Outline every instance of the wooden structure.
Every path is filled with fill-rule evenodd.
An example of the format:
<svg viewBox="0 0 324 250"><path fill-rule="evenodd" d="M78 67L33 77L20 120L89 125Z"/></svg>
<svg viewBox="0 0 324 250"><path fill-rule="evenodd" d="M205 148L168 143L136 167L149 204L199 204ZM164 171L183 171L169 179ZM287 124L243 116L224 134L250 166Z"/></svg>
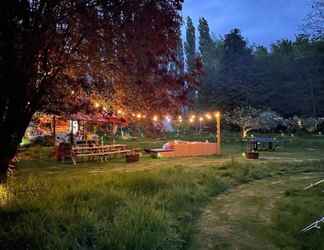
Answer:
<svg viewBox="0 0 324 250"><path fill-rule="evenodd" d="M219 154L218 147L217 143L201 142L177 142L175 143L170 143L171 145L171 149L169 150L161 151L157 153L159 157L169 158L174 157L181 157L202 156L217 155Z"/></svg>
<svg viewBox="0 0 324 250"><path fill-rule="evenodd" d="M27 131L26 135L31 138L31 134L35 134L38 136L48 135L52 135L53 139L55 138L54 143L58 140L62 140L58 135L83 135L85 138L87 124L91 125L95 125L104 126L108 124L123 126L127 125L127 120L121 117L118 117L110 113L105 112L105 113L86 114L79 112L74 114L62 116L45 114L46 113L38 113L34 120L34 125L30 127ZM78 130L74 129L75 124L77 124ZM74 121L74 125L70 123Z"/></svg>
<svg viewBox="0 0 324 250"><path fill-rule="evenodd" d="M71 146L71 144L62 143L59 147L58 159L63 161L67 160L71 160L75 166L77 162L86 161L93 161L97 160L104 161L109 160L113 158L120 157L125 157L129 155L135 156L139 159L139 153L137 149L128 149L127 145L118 144L114 145L94 145L90 146L86 145L78 146Z"/></svg>
<svg viewBox="0 0 324 250"><path fill-rule="evenodd" d="M216 143L204 142L199 142L179 141L169 142L167 148L155 149L146 149L145 151L155 158L160 157L170 158L173 157L185 157L200 156L221 155L221 115L218 111L215 115L216 119ZM212 120L211 116L208 117Z"/></svg>
<svg viewBox="0 0 324 250"><path fill-rule="evenodd" d="M217 154L221 154L221 144L222 140L221 135L221 116L220 112L217 112L216 115L216 136L217 150Z"/></svg>

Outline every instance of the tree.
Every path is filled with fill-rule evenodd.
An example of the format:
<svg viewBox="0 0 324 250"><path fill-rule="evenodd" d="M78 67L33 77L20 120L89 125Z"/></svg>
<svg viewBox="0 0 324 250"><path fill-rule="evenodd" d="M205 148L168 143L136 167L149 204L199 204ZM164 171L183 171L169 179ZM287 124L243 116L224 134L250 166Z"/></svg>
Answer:
<svg viewBox="0 0 324 250"><path fill-rule="evenodd" d="M225 113L224 117L226 122L239 127L241 131L242 138L246 138L249 132L256 130L263 130L270 131L276 128L284 123L284 119L279 115L275 112L271 111L266 111L249 106L244 107L238 107L234 109L230 112Z"/></svg>
<svg viewBox="0 0 324 250"><path fill-rule="evenodd" d="M197 54L196 47L196 32L195 27L191 18L189 16L187 19L186 36L186 40L184 44L185 53L186 59L186 70L187 74L191 76L192 81L190 82L186 81L185 87L187 94L190 103L196 103L197 101L197 87L199 83L199 77L201 73L202 69L202 63L200 58Z"/></svg>
<svg viewBox="0 0 324 250"><path fill-rule="evenodd" d="M211 38L209 26L207 20L204 18L200 18L199 21L198 32L199 30L199 49L202 61L204 67L213 67L213 62L215 58L214 55L215 48L214 47L214 42L212 38Z"/></svg>
<svg viewBox="0 0 324 250"><path fill-rule="evenodd" d="M181 75L182 77L185 73L185 64L184 51L183 42L181 37L179 34L179 38L177 46L177 60L176 58L177 64L177 74Z"/></svg>
<svg viewBox="0 0 324 250"><path fill-rule="evenodd" d="M279 41L272 45L272 53L270 53L268 58L269 62L267 67L263 70L268 72L265 80L262 80L263 90L263 95L261 99L269 105L274 110L287 117L295 115L310 116L316 116L321 115L322 111L320 102L321 98L320 94L321 72L323 68L322 60L323 54L320 49L323 43L319 40L311 40L304 36L298 36L295 41L283 40Z"/></svg>
<svg viewBox="0 0 324 250"><path fill-rule="evenodd" d="M196 63L196 33L194 25L192 20L189 16L187 19L186 37L185 46L186 61L187 69L187 71L190 73L194 71Z"/></svg>
<svg viewBox="0 0 324 250"><path fill-rule="evenodd" d="M112 105L122 105L136 109L140 109L144 107L160 107L181 97L181 82L174 78L172 74L162 66L175 59L176 39L178 35L178 27L181 20L179 13L182 4L181 0L136 1L116 0L73 0L69 1L61 0L23 0L21 1L5 1L0 8L0 79L2 86L0 97L0 180L4 181L9 163L13 157L28 125L34 113L49 106L56 107L55 103L59 103L62 98L72 98L71 93L84 93L87 97L91 93L99 93L112 101Z"/></svg>
<svg viewBox="0 0 324 250"><path fill-rule="evenodd" d="M199 23L198 29L199 33L199 49L202 62L203 66L203 71L201 77L201 82L199 94L199 104L201 109L205 109L209 107L213 101L214 98L213 93L214 86L218 76L220 61L220 55L218 52L217 47L218 43L212 39L210 32L209 26L207 20L204 18L200 18Z"/></svg>
<svg viewBox="0 0 324 250"><path fill-rule="evenodd" d="M248 47L246 42L239 29L233 29L231 32L225 35L224 44L224 53L221 62L221 68L218 87L217 91L218 101L218 106L220 106L224 109L231 109L239 105L250 105L250 95L254 88L251 84L252 84L250 77L252 60L252 50Z"/></svg>
<svg viewBox="0 0 324 250"><path fill-rule="evenodd" d="M322 0L313 0L312 9L311 13L307 16L305 22L304 27L305 33L310 35L312 38L317 39L323 39L324 37L324 1Z"/></svg>

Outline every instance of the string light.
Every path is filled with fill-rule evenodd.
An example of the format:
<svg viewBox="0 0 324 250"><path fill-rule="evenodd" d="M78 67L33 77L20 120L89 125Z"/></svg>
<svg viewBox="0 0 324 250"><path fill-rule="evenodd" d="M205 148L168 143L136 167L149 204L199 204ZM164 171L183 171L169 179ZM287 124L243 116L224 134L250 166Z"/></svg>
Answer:
<svg viewBox="0 0 324 250"><path fill-rule="evenodd" d="M117 112L118 114L122 114L123 113L122 110L118 110Z"/></svg>
<svg viewBox="0 0 324 250"><path fill-rule="evenodd" d="M99 108L100 106L101 105L97 102L95 102L95 108Z"/></svg>
<svg viewBox="0 0 324 250"><path fill-rule="evenodd" d="M158 120L158 116L156 115L154 115L153 120L155 122L159 121Z"/></svg>
<svg viewBox="0 0 324 250"><path fill-rule="evenodd" d="M211 120L212 118L212 117L209 113L205 115L208 120Z"/></svg>
<svg viewBox="0 0 324 250"><path fill-rule="evenodd" d="M208 121L212 120L213 116L217 118L221 117L220 116L220 112L216 112L212 114L211 113L207 113L204 115L198 117L194 114L193 114L190 116L188 121L191 123L193 123L197 120L201 123L208 120ZM146 119L147 117L147 115L139 113L138 114L132 113L132 117L139 119ZM172 122L172 118L170 115L166 115L164 118L168 123ZM157 122L159 121L159 117L158 115L154 115L151 119L153 122ZM180 114L177 118L179 123L183 123L184 120L182 116ZM125 114L126 113L121 110L118 110L117 113L123 115L121 114ZM96 108L100 107L99 103L96 102L95 105ZM102 109L106 111L107 110L105 107Z"/></svg>

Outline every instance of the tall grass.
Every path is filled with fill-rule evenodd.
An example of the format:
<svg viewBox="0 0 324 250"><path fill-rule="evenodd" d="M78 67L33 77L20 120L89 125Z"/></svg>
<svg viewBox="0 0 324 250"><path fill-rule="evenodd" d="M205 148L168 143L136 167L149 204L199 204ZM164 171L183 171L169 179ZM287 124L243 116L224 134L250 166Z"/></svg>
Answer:
<svg viewBox="0 0 324 250"><path fill-rule="evenodd" d="M305 191L291 189L285 192L284 198L279 202L277 210L272 215L274 224L269 233L275 244L281 249L285 248L288 249L310 249L319 250L324 249L324 240L323 242L324 229L322 224L320 229L313 229L305 233L301 232L303 228L324 216L324 209L323 186L318 186L318 187Z"/></svg>
<svg viewBox="0 0 324 250"><path fill-rule="evenodd" d="M8 202L0 207L0 249L111 249L118 250L135 249L142 250L185 249L189 244L191 235L194 231L194 223L201 210L211 197L223 192L234 185L247 182L256 179L264 178L293 169L304 169L305 165L271 165L253 166L237 163L233 161L222 166L206 166L194 169L187 169L183 167L177 167L156 171L124 173L112 173L107 175L72 177L69 176L38 178L32 177L24 181L11 180L8 184L7 188L10 195Z"/></svg>

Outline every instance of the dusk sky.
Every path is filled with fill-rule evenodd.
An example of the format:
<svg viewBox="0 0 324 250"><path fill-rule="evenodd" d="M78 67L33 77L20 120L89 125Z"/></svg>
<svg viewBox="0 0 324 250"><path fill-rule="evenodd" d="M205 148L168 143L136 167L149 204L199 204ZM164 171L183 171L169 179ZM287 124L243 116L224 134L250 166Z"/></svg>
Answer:
<svg viewBox="0 0 324 250"><path fill-rule="evenodd" d="M293 39L301 29L300 27L305 17L310 11L311 5L309 0L185 0L183 14L184 18L191 16L197 25L199 17L204 17L208 20L210 27L212 33L217 36L226 34L232 29L236 27L240 28L245 38L247 38L250 44L254 43L267 46L280 39L285 38Z"/></svg>

